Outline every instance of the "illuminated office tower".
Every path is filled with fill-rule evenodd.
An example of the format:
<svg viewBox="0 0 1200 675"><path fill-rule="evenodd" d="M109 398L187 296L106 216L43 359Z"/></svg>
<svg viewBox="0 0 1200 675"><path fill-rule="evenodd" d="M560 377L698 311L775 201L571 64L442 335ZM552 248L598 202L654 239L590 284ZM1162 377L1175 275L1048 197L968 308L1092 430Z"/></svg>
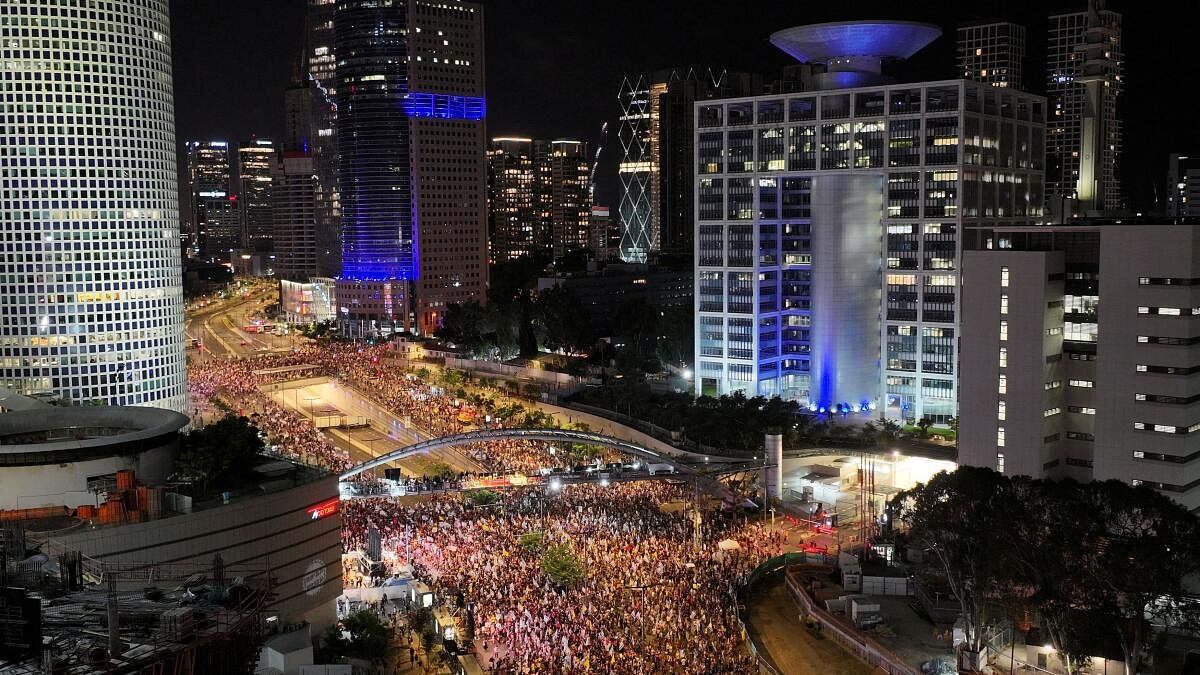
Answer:
<svg viewBox="0 0 1200 675"><path fill-rule="evenodd" d="M716 395L734 392L799 400L816 412L886 414L889 418L946 423L956 412L959 264L964 223L1026 224L1041 219L1045 99L1015 90L960 80L896 84L879 72L882 58L906 59L940 35L938 27L904 22L864 21L794 27L771 35L771 42L803 63L823 64L807 91L696 102L696 118L696 394Z"/></svg>
<svg viewBox="0 0 1200 675"><path fill-rule="evenodd" d="M183 411L185 396L181 257L173 107L169 8L167 0L111 0L86 11L76 2L5 2L0 11L0 46L7 67L0 69L0 87L7 103L0 111L0 228L6 243L0 262L0 385L23 393L50 392L72 402L154 406ZM84 23L90 36L81 48L48 49ZM47 46L32 59L8 48L17 42ZM42 177L39 182L8 179L19 174Z"/></svg>
<svg viewBox="0 0 1200 675"><path fill-rule="evenodd" d="M416 328L423 334L431 333L439 324L448 303L486 302L487 274L487 167L486 158L483 6L458 0L408 0L410 90L404 106L412 128L413 209L419 219L417 230L420 272L416 286Z"/></svg>
<svg viewBox="0 0 1200 675"><path fill-rule="evenodd" d="M1200 216L1200 157L1193 157L1172 153L1169 159L1166 191L1167 199L1167 215L1172 217L1191 216Z"/></svg>
<svg viewBox="0 0 1200 675"><path fill-rule="evenodd" d="M312 94L310 138L318 184L316 211L318 268L321 276L334 277L340 274L342 250L340 200L338 175L337 112L337 65L334 38L334 16L337 0L308 0L306 47L308 78Z"/></svg>
<svg viewBox="0 0 1200 675"><path fill-rule="evenodd" d="M273 233L271 192L272 186L272 169L276 161L274 143L267 139L256 139L240 144L238 148L238 169L240 188L237 193L241 212L242 232L242 248L263 251L270 251Z"/></svg>
<svg viewBox="0 0 1200 675"><path fill-rule="evenodd" d="M242 242L240 215L237 196L232 187L232 175L229 146L225 141L214 140L210 141L190 141L187 145L188 173L191 194L196 243L202 255L211 260L229 261L233 250L241 248Z"/></svg>
<svg viewBox="0 0 1200 675"><path fill-rule="evenodd" d="M1025 55L1025 26L1007 22L989 22L958 27L957 53L959 73L965 79L987 83L993 86L1023 89L1023 62Z"/></svg>
<svg viewBox="0 0 1200 675"><path fill-rule="evenodd" d="M1047 183L1046 206L1057 222L1074 215L1123 208L1123 201L1119 180L1120 158L1122 150L1122 125L1117 113L1118 101L1123 92L1122 18L1119 13L1105 10L1103 0L1089 0L1087 11L1050 16L1047 49L1047 95L1050 111L1047 127Z"/></svg>
<svg viewBox="0 0 1200 675"><path fill-rule="evenodd" d="M722 69L692 66L635 74L623 79L618 99L622 109L617 132L622 156L618 169L622 189L618 210L621 229L620 258L626 262L646 262L661 252L690 254L694 221L693 198L695 170L693 164L694 123L692 104L698 100L756 94L761 88L761 79L745 73L730 73Z"/></svg>
<svg viewBox="0 0 1200 675"><path fill-rule="evenodd" d="M550 142L549 165L549 185L538 186L549 193L551 221L550 233L553 257L556 261L572 251L588 248L591 214L589 187L590 170L586 143L577 140L559 139Z"/></svg>
<svg viewBox="0 0 1200 675"><path fill-rule="evenodd" d="M273 237L275 256L275 276L282 279L305 281L317 275L316 248L316 193L319 188L312 155L301 151L284 151L272 164L272 190L271 194Z"/></svg>
<svg viewBox="0 0 1200 675"><path fill-rule="evenodd" d="M489 187L490 257L493 262L504 262L532 254L535 247L534 235L538 220L535 204L534 168L531 138L498 137L492 139L491 148L488 152L489 174Z"/></svg>
<svg viewBox="0 0 1200 675"><path fill-rule="evenodd" d="M458 1L387 3L373 0L338 0L334 17L334 48L337 55L336 90L338 161L342 248L337 298L344 331L363 336L412 329L428 335L438 326L448 304L472 301L484 302L487 277L487 174L484 114L482 7Z"/></svg>

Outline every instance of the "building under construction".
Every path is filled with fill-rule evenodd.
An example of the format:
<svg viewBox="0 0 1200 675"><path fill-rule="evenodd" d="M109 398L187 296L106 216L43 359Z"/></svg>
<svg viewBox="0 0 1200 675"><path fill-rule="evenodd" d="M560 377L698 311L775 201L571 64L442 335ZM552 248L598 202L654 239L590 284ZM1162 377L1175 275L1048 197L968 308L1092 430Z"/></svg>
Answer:
<svg viewBox="0 0 1200 675"><path fill-rule="evenodd" d="M263 564L226 565L218 555L210 565L104 563L47 541L39 543L11 522L0 533L3 550L0 561L0 675L152 674L157 675L252 674L262 645L263 613L271 597L271 571Z"/></svg>

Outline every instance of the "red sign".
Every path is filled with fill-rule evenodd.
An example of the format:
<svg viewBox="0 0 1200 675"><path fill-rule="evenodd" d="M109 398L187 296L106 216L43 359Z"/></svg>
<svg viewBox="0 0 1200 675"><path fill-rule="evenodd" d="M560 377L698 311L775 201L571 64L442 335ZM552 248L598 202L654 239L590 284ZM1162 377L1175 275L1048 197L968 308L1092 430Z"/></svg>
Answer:
<svg viewBox="0 0 1200 675"><path fill-rule="evenodd" d="M338 508L339 498L336 497L307 508L311 520L317 520L332 515L337 512Z"/></svg>

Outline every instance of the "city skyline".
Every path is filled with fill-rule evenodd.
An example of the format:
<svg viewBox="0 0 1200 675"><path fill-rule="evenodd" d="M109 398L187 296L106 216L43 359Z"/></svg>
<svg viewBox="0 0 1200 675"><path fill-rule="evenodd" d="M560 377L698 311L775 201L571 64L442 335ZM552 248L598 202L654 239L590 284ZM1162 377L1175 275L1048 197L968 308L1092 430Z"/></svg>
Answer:
<svg viewBox="0 0 1200 675"><path fill-rule="evenodd" d="M878 0L833 8L766 5L712 22L702 20L719 6L712 2L690 3L686 11L674 2L643 7L632 2L607 3L604 10L538 0L519 0L488 4L488 136L573 137L593 145L599 140L601 122L610 121L610 142L602 157L595 202L616 208L621 192L615 169L620 158L611 134L620 111L616 95L622 78L629 73L696 63L773 75L789 61L766 41L769 34L780 27L806 23L874 18L928 21L943 27L942 37L898 71L900 81L956 78L955 35L959 24L990 20L1012 21L1026 27L1025 85L1034 93L1044 93L1047 18L1051 13L1085 10L1086 0L1040 3L1029 0L1014 3L980 2L969 7L943 0L900 9ZM179 138L216 138L283 137L282 95L293 72L303 40L305 3L268 0L241 8L226 1L199 3L172 2L173 25L187 27L175 44L175 72L179 84ZM1122 175L1123 187L1133 209L1149 210L1157 198L1161 210L1167 207L1162 185L1170 152L1200 154L1200 129L1156 124L1154 107L1140 103L1157 91L1170 90L1171 82L1193 80L1200 68L1184 51L1190 8L1159 27L1148 25L1159 17L1127 1L1112 1L1107 8L1125 15L1126 88L1121 114L1127 125L1123 162L1152 169ZM236 23L225 20L235 8L240 18Z"/></svg>

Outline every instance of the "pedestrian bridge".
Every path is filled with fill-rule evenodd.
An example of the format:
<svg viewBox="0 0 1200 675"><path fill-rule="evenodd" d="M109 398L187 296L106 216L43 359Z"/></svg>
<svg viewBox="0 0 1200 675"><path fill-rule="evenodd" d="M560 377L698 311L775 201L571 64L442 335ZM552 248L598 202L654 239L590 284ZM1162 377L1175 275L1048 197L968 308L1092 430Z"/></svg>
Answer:
<svg viewBox="0 0 1200 675"><path fill-rule="evenodd" d="M577 443L607 447L652 463L668 464L679 474L701 475L705 473L692 464L682 462L676 457L672 457L626 440L591 432L557 429L524 429L514 428L479 430L421 441L379 456L349 469L338 477L343 481L363 472L401 459L439 449L473 443L507 440L521 440Z"/></svg>

